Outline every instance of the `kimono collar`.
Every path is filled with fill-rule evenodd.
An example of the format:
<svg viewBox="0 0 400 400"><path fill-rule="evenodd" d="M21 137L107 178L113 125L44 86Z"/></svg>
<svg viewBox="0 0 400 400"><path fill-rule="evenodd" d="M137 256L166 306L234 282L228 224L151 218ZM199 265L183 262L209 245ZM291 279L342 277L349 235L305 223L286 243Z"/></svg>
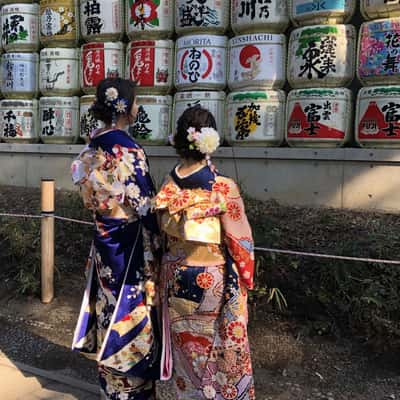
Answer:
<svg viewBox="0 0 400 400"><path fill-rule="evenodd" d="M205 165L204 167L197 171L185 177L180 177L176 172L177 165L171 172L170 175L173 180L179 188L186 189L202 189L210 191L212 190L212 187L215 181L215 173L211 171L208 165Z"/></svg>

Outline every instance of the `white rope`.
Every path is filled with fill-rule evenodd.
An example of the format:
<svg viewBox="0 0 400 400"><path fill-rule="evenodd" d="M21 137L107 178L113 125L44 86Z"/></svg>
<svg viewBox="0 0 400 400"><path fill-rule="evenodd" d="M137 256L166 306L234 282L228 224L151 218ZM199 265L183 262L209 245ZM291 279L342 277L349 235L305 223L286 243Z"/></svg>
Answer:
<svg viewBox="0 0 400 400"><path fill-rule="evenodd" d="M368 258L362 257L356 257L333 255L326 254L305 252L279 249L259 247L255 247L256 251L275 253L307 257L311 257L331 259L337 259L342 260L363 262L389 264L396 265L400 265L400 261L383 259ZM42 219L40 218L51 216L58 220L86 225L94 226L95 224L92 222L70 218L54 215L35 215L29 214L7 213L0 213L0 217L27 218Z"/></svg>
<svg viewBox="0 0 400 400"><path fill-rule="evenodd" d="M255 247L255 250L265 252L278 253L292 255L305 256L323 258L336 259L352 261L357 261L373 263L382 263L387 264L400 265L400 261L381 259L367 258L363 258L346 256L330 255L326 254L314 253L296 251L288 250L284 250L269 248Z"/></svg>

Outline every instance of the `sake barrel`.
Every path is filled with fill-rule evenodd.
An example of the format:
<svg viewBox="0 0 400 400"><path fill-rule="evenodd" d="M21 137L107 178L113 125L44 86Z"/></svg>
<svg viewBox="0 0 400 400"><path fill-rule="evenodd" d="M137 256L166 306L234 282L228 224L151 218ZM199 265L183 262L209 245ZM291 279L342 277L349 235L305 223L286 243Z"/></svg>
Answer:
<svg viewBox="0 0 400 400"><path fill-rule="evenodd" d="M286 49L286 37L282 34L257 33L234 37L229 40L229 64L228 85L231 90L245 89L262 89L281 88L285 85Z"/></svg>
<svg viewBox="0 0 400 400"><path fill-rule="evenodd" d="M9 4L13 4L17 2L14 0L0 0L0 6ZM22 3L26 4L30 3L34 3L37 1L33 0L19 0L18 3Z"/></svg>
<svg viewBox="0 0 400 400"><path fill-rule="evenodd" d="M40 137L42 142L48 144L68 144L75 143L79 136L79 97L41 97L39 105Z"/></svg>
<svg viewBox="0 0 400 400"><path fill-rule="evenodd" d="M227 38L224 36L210 35L191 35L180 37L176 42L175 73L175 85L178 90L189 90L193 89L204 90L223 90L226 86L226 82L227 70L226 66L227 56Z"/></svg>
<svg viewBox="0 0 400 400"><path fill-rule="evenodd" d="M343 88L310 88L289 91L287 101L287 119L286 139L289 145L295 147L340 147L349 141L351 135L352 119L352 93L349 89Z"/></svg>
<svg viewBox="0 0 400 400"><path fill-rule="evenodd" d="M40 0L40 40L43 46L48 47L75 47L79 40L79 29L77 0Z"/></svg>
<svg viewBox="0 0 400 400"><path fill-rule="evenodd" d="M385 86L374 86L361 88L358 94L356 106L355 131L355 137L357 142L363 147L392 148L400 148L400 86L393 86L387 85Z"/></svg>
<svg viewBox="0 0 400 400"><path fill-rule="evenodd" d="M85 95L80 98L80 138L84 140L84 141L88 143L90 139L89 135L93 131L104 126L104 124L100 121L95 119L91 114L89 110L95 99L95 95Z"/></svg>
<svg viewBox="0 0 400 400"><path fill-rule="evenodd" d="M289 15L292 22L295 26L299 26L321 24L337 24L349 22L354 13L356 5L356 0L289 0Z"/></svg>
<svg viewBox="0 0 400 400"><path fill-rule="evenodd" d="M172 40L139 40L130 42L127 49L125 74L126 72L126 78L133 80L137 83L137 94L166 94L171 90L173 83L173 70L174 52L173 47L174 45Z"/></svg>
<svg viewBox="0 0 400 400"><path fill-rule="evenodd" d="M127 34L131 40L136 40L141 38L146 39L163 39L170 38L174 32L174 11L173 13L174 2L170 0L125 0L126 8L126 30Z"/></svg>
<svg viewBox="0 0 400 400"><path fill-rule="evenodd" d="M2 45L5 51L10 52L36 52L39 48L39 24L38 22L39 8L38 4L27 4L20 3L4 6L1 10L2 36Z"/></svg>
<svg viewBox="0 0 400 400"><path fill-rule="evenodd" d="M175 26L176 32L180 35L198 33L206 33L223 34L228 28L229 22L230 0L175 0Z"/></svg>
<svg viewBox="0 0 400 400"><path fill-rule="evenodd" d="M121 40L124 34L124 4L123 0L80 0L80 26L82 38L87 42L98 41L108 41Z"/></svg>
<svg viewBox="0 0 400 400"><path fill-rule="evenodd" d="M358 52L358 63L357 74L359 79L363 85L373 85L400 84L400 18L392 18L375 21L367 22L361 25Z"/></svg>
<svg viewBox="0 0 400 400"><path fill-rule="evenodd" d="M138 110L136 119L133 125L129 128L129 132L140 144L155 145L164 145L167 143L167 139L170 129L172 110L172 96L137 95Z"/></svg>
<svg viewBox="0 0 400 400"><path fill-rule="evenodd" d="M96 87L101 80L108 78L123 77L123 67L124 63L123 44L120 42L107 42L103 43L88 43L83 45L81 49L81 70L80 72L81 88L86 94L94 94L96 90Z"/></svg>
<svg viewBox="0 0 400 400"><path fill-rule="evenodd" d="M2 100L0 103L0 130L1 138L4 142L11 143L34 143L38 141L38 132L39 128L38 123L38 100Z"/></svg>
<svg viewBox="0 0 400 400"><path fill-rule="evenodd" d="M291 33L288 52L289 56L287 76L290 84L293 88L322 87L341 87L349 85L354 78L355 66L355 51L356 33L355 28L351 25L318 25L306 27L296 29Z"/></svg>
<svg viewBox="0 0 400 400"><path fill-rule="evenodd" d="M42 94L46 96L72 96L80 92L79 77L79 63L78 50L74 48L46 48L41 50L40 54L39 81L39 88Z"/></svg>
<svg viewBox="0 0 400 400"><path fill-rule="evenodd" d="M361 13L365 19L369 20L376 19L393 17L400 16L400 0L360 0L360 9Z"/></svg>
<svg viewBox="0 0 400 400"><path fill-rule="evenodd" d="M284 134L285 93L281 90L266 90L258 91L243 91L231 92L227 97L227 141L234 146L278 146L283 142Z"/></svg>
<svg viewBox="0 0 400 400"><path fill-rule="evenodd" d="M289 20L287 2L280 0L267 0L263 1L247 0L231 0L231 23L232 29L236 35L257 32L283 33L289 25Z"/></svg>
<svg viewBox="0 0 400 400"><path fill-rule="evenodd" d="M1 60L1 91L5 98L20 99L32 99L38 95L38 73L39 55L36 53L7 53L2 55Z"/></svg>
<svg viewBox="0 0 400 400"><path fill-rule="evenodd" d="M174 99L173 122L172 131L176 132L177 121L184 111L188 108L196 106L200 106L210 111L213 115L216 121L217 129L221 139L221 143L223 142L225 129L225 108L226 96L223 91L192 91L188 92L176 92Z"/></svg>

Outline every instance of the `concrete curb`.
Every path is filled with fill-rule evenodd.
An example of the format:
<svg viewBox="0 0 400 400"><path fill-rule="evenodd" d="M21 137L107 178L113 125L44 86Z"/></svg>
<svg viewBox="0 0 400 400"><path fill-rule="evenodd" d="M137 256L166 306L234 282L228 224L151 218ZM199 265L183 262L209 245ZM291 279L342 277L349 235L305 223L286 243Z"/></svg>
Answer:
<svg viewBox="0 0 400 400"><path fill-rule="evenodd" d="M67 386L71 386L78 389L94 394L99 395L100 391L99 387L96 385L90 384L80 380L65 375L59 374L55 372L41 369L34 367L18 362L12 361L5 357L0 354L0 366L13 367L27 373L44 378L60 383Z"/></svg>

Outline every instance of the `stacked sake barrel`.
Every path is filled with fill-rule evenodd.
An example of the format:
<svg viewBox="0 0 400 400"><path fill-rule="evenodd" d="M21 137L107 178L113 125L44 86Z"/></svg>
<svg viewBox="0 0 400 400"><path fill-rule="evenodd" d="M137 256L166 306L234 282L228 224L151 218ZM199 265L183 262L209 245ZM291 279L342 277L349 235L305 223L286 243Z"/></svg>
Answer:
<svg viewBox="0 0 400 400"><path fill-rule="evenodd" d="M80 85L81 89L84 94L80 99L80 135L83 140L88 141L90 133L95 129L103 125L98 121L88 112L95 98L96 87L102 79L116 77L124 77L124 45L122 41L125 32L124 19L125 8L123 0L81 0L79 6L79 17L81 37L86 42L81 46L80 53Z"/></svg>
<svg viewBox="0 0 400 400"><path fill-rule="evenodd" d="M126 0L126 31L130 41L127 46L125 68L125 77L137 83L137 95L138 111L136 120L130 128L130 133L139 143L152 145L166 144L171 125L172 111L172 98L170 94L173 88L174 48L174 43L171 39L174 33L173 8L170 0L165 0L142 2Z"/></svg>
<svg viewBox="0 0 400 400"><path fill-rule="evenodd" d="M0 133L3 141L8 142L33 143L38 141L38 103L37 99L38 92L39 42L39 31L38 20L39 8L38 4L27 4L19 3L7 4L3 5L1 12L2 36L2 48L6 51L1 57L0 75L1 91L5 99L0 101Z"/></svg>
<svg viewBox="0 0 400 400"><path fill-rule="evenodd" d="M229 0L209 0L205 2L184 0L176 0L175 7L175 27L178 37L176 41L175 71L174 82L177 91L174 98L173 130L175 130L178 118L189 107L199 105L211 111L215 117L217 129L223 142L224 137L224 130L225 104L226 96L224 91L227 83L227 45L228 39L225 35L229 27ZM198 12L205 9L207 12Z"/></svg>
<svg viewBox="0 0 400 400"><path fill-rule="evenodd" d="M360 81L364 86L359 92L356 104L355 133L357 142L364 147L400 148L400 6L399 2L389 2L382 0L371 1L361 0L361 11L364 18L371 21L364 22L360 29L357 68L357 74Z"/></svg>
<svg viewBox="0 0 400 400"><path fill-rule="evenodd" d="M290 146L309 147L337 147L342 146L350 140L352 128L352 92L347 88L353 80L355 73L355 63L356 31L354 26L346 24L352 17L355 7L355 0L343 2L324 2L324 7L314 7L313 3L302 0L290 0L289 5L290 19L297 28L291 32L288 49L289 57L287 69L287 75L289 83L293 89L288 94L286 116L286 140Z"/></svg>
<svg viewBox="0 0 400 400"><path fill-rule="evenodd" d="M274 0L270 2L244 2L236 0L232 0L231 7L231 23L235 36L229 40L229 59L228 86L231 91L227 98L227 138L229 143L235 146L277 146L283 142L284 135L285 94L282 89L286 81L286 38L283 33L288 26L289 20L286 2L278 0Z"/></svg>

